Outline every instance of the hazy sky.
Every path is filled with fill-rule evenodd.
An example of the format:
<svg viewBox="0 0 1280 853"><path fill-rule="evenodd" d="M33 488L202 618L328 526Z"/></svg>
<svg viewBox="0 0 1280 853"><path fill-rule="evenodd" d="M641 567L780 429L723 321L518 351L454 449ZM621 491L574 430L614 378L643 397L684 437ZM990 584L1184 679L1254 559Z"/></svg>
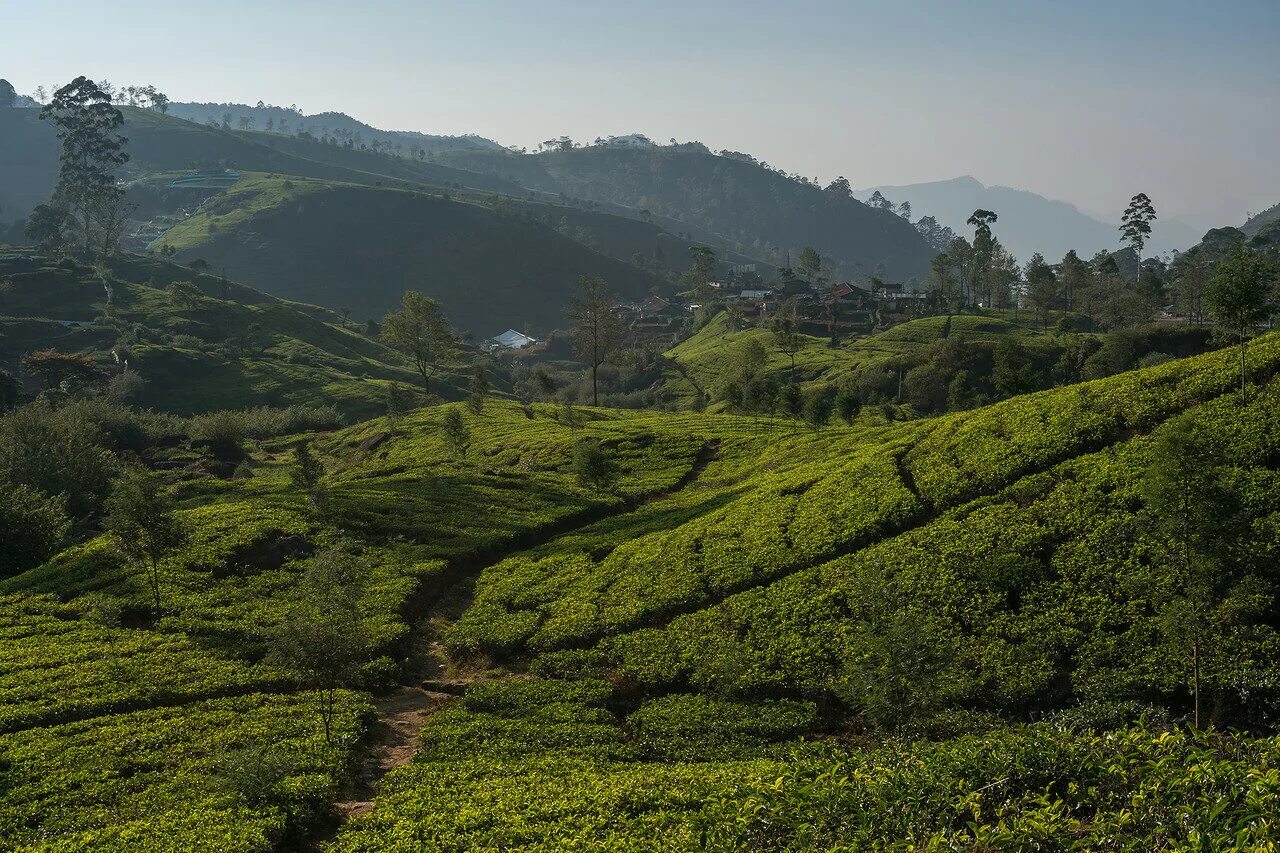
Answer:
<svg viewBox="0 0 1280 853"><path fill-rule="evenodd" d="M856 186L909 183L971 174L983 181L1034 190L1114 220L1132 193L1146 190L1163 213L1231 222L1280 200L1280 0L1055 2L798 0L765 3L754 0L499 0L464 2L393 0L229 0L178 7L139 0L0 1L0 72L23 93L82 73L120 83L154 83L176 100L295 103L306 112L341 110L376 126L441 133L479 133L507 144L528 145L562 133L578 139L636 131L747 151L775 165L827 181L842 173Z"/></svg>

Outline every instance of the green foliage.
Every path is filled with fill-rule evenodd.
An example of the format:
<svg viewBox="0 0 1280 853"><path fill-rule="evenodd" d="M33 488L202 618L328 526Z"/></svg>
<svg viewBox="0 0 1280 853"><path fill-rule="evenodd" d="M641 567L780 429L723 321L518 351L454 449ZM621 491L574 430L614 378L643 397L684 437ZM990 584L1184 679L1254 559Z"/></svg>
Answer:
<svg viewBox="0 0 1280 853"><path fill-rule="evenodd" d="M0 480L28 487L48 497L66 495L66 511L74 518L95 517L108 493L117 468L116 461L106 448L106 437L100 427L78 406L57 407L43 399L0 416Z"/></svg>
<svg viewBox="0 0 1280 853"><path fill-rule="evenodd" d="M471 433L461 412L455 408L449 408L442 417L440 429L442 438L445 444L456 457L465 459L471 444Z"/></svg>
<svg viewBox="0 0 1280 853"><path fill-rule="evenodd" d="M575 445L573 459L573 470L580 484L587 488L602 491L612 488L618 478L618 469L611 456L599 442L588 439L579 442Z"/></svg>
<svg viewBox="0 0 1280 853"><path fill-rule="evenodd" d="M160 562L185 541L185 533L169 499L161 491L157 479L146 470L128 469L115 485L105 504L104 528L113 536L115 546L133 565L146 571L154 598L154 608L158 611L161 605L160 578Z"/></svg>
<svg viewBox="0 0 1280 853"><path fill-rule="evenodd" d="M37 565L56 553L72 525L65 511L66 496L49 497L27 486L0 481L0 578L10 577Z"/></svg>

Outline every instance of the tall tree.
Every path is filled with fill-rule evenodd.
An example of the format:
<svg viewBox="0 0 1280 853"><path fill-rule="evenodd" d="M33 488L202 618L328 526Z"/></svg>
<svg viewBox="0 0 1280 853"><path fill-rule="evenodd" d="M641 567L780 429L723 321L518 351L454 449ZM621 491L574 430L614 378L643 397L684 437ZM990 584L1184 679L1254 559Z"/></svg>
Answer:
<svg viewBox="0 0 1280 853"><path fill-rule="evenodd" d="M788 300L775 314L770 323L776 349L790 357L790 382L794 384L795 362L795 356L803 347L803 339L798 329L798 308L795 300Z"/></svg>
<svg viewBox="0 0 1280 853"><path fill-rule="evenodd" d="M710 295L711 289L710 285L715 280L717 264L716 256L711 247L696 245L690 248L690 266L682 275L682 279L691 287L696 297L700 299L705 299Z"/></svg>
<svg viewBox="0 0 1280 853"><path fill-rule="evenodd" d="M809 281L813 281L820 272L822 267L822 259L818 252L811 246L805 246L800 251L796 270Z"/></svg>
<svg viewBox="0 0 1280 853"><path fill-rule="evenodd" d="M403 294L401 310L387 315L383 319L380 334L384 342L408 355L412 360L423 382L424 390L430 391L430 379L439 366L453 351L454 337L452 331L439 306L434 300L415 291L407 291Z"/></svg>
<svg viewBox="0 0 1280 853"><path fill-rule="evenodd" d="M1122 241L1128 244L1134 251L1138 267L1138 272L1135 280L1140 282L1143 249L1152 232L1151 223L1157 219L1156 211L1149 197L1144 193L1137 193L1131 200L1122 217L1122 224L1118 227L1122 235Z"/></svg>
<svg viewBox="0 0 1280 853"><path fill-rule="evenodd" d="M621 345L623 334L622 323L613 311L607 284L601 277L583 276L580 280L582 295L570 298L569 316L574 326L574 344L577 355L585 361L591 368L593 404L598 406L598 369Z"/></svg>
<svg viewBox="0 0 1280 853"><path fill-rule="evenodd" d="M1219 265L1210 281L1205 300L1213 317L1221 326L1238 339L1240 350L1240 379L1242 400L1247 400L1246 348L1249 337L1258 327L1275 317L1276 308L1277 263L1240 244L1231 255Z"/></svg>
<svg viewBox="0 0 1280 853"><path fill-rule="evenodd" d="M1028 287L1027 294L1028 299L1043 327L1047 324L1048 313L1056 303L1058 295L1058 281L1052 269L1045 261L1042 255L1036 252L1027 264L1024 272Z"/></svg>
<svg viewBox="0 0 1280 853"><path fill-rule="evenodd" d="M1205 298L1212 271L1202 249L1198 246L1179 255L1173 264L1171 270L1175 280L1175 297L1178 308L1187 318L1188 324L1203 325L1205 318Z"/></svg>
<svg viewBox="0 0 1280 853"><path fill-rule="evenodd" d="M112 535L118 548L128 561L145 571L152 591L154 608L158 612L161 604L160 585L161 563L170 553L181 545L185 538L184 530L168 497L161 492L158 480L144 469L131 469L125 473L106 502L105 528Z"/></svg>
<svg viewBox="0 0 1280 853"><path fill-rule="evenodd" d="M130 159L124 149L127 140L119 131L123 124L123 114L111 104L110 97L88 78L80 76L55 92L50 102L41 109L39 117L54 124L61 147L59 175L51 204L63 210L79 230L86 251L97 245L103 255L111 252L123 224L122 210L124 191L116 182L114 171Z"/></svg>
<svg viewBox="0 0 1280 853"><path fill-rule="evenodd" d="M1149 466L1142 482L1142 494L1165 544L1163 561L1170 595L1161 608L1162 631L1170 645L1186 658L1193 701L1195 727L1201 724L1201 697L1207 662L1211 661L1216 619L1213 611L1221 601L1218 593L1224 574L1214 558L1217 542L1225 537L1236 513L1232 494L1222 486L1218 470L1218 452L1189 415L1179 416L1160 430L1152 447Z"/></svg>
<svg viewBox="0 0 1280 853"><path fill-rule="evenodd" d="M1073 249L1068 251L1060 264L1058 276L1063 296L1068 310L1073 309L1078 295L1088 287L1088 266Z"/></svg>
<svg viewBox="0 0 1280 853"><path fill-rule="evenodd" d="M8 108L13 106L17 97L17 93L12 85L8 80L0 79L0 108Z"/></svg>
<svg viewBox="0 0 1280 853"><path fill-rule="evenodd" d="M973 299L980 299L984 294L983 286L987 279L997 246L991 227L998 219L998 215L993 211L982 209L976 209L966 222L975 229L972 247L972 262L967 286Z"/></svg>
<svg viewBox="0 0 1280 853"><path fill-rule="evenodd" d="M360 603L362 584L358 563L349 546L341 544L316 555L298 587L295 600L282 621L272 632L271 659L293 673L302 685L320 693L320 714L327 743L332 743L332 730L338 690L357 685L361 676L361 666L368 654L369 643L361 618Z"/></svg>

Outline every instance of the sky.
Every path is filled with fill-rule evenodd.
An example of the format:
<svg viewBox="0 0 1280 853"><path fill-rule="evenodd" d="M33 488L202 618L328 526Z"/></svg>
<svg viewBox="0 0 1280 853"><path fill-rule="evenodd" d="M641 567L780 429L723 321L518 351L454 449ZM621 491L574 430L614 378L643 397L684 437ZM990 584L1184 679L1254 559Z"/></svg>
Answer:
<svg viewBox="0 0 1280 853"><path fill-rule="evenodd" d="M0 74L25 93L83 74L121 84L154 84L176 101L296 104L307 113L340 110L377 127L450 134L477 133L509 145L531 146L564 133L578 140L634 132L748 152L781 168L826 181L843 174L855 187L939 180L963 175L1063 199L1098 217L1115 222L1131 194L1146 191L1162 215L1183 217L1198 227L1233 223L1280 200L1280 0L1126 0L963 0L682 0L474 0L465 3L424 0L230 0L176 7L137 0L60 0L56 3L0 0Z"/></svg>

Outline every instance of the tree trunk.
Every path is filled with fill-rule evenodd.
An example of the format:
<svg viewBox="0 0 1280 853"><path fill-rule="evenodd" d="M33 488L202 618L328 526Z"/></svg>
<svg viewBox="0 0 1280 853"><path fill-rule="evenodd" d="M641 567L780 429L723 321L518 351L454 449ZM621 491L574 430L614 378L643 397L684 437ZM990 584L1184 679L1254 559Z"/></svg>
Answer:
<svg viewBox="0 0 1280 853"><path fill-rule="evenodd" d="M1246 372L1246 341L1242 333L1240 348L1240 368L1241 392L1242 402L1247 403Z"/></svg>
<svg viewBox="0 0 1280 853"><path fill-rule="evenodd" d="M1198 625L1196 628L1196 635L1193 639L1192 647L1193 679L1194 725L1196 729L1200 729L1200 709L1201 705L1200 700L1200 674Z"/></svg>
<svg viewBox="0 0 1280 853"><path fill-rule="evenodd" d="M598 391L597 384L598 364L593 361L592 372L593 404L593 406L598 406Z"/></svg>
<svg viewBox="0 0 1280 853"><path fill-rule="evenodd" d="M150 577L153 594L154 606L154 610L158 615L160 608L160 600L158 570L158 564L153 560L150 566Z"/></svg>

